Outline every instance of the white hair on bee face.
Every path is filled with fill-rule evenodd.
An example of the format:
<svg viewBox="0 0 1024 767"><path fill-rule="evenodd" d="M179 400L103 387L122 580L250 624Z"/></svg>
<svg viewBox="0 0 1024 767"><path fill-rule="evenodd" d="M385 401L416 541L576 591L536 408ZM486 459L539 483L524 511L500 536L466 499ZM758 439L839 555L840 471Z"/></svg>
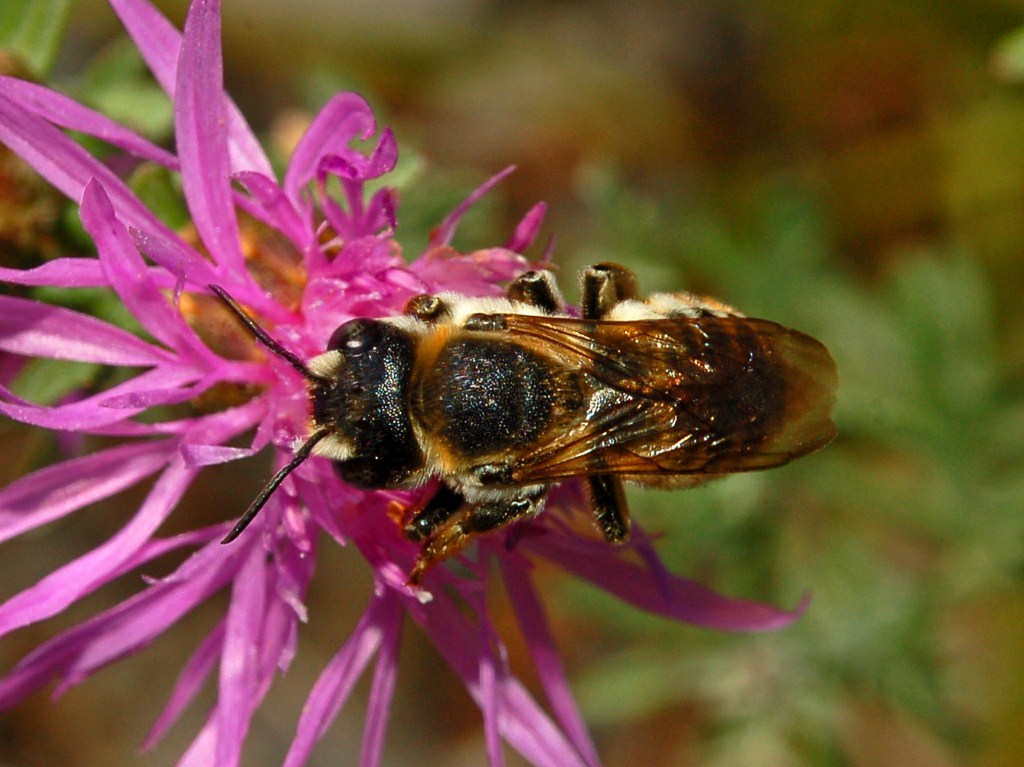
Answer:
<svg viewBox="0 0 1024 767"><path fill-rule="evenodd" d="M354 448L351 443L334 434L330 434L320 440L312 451L314 455L336 461L343 461L354 457Z"/></svg>

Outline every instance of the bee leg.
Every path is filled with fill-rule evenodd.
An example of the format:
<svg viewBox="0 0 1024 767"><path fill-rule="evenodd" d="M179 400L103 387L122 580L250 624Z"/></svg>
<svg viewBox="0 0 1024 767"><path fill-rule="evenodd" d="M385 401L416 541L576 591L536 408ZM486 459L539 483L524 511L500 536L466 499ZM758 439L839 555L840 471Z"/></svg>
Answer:
<svg viewBox="0 0 1024 767"><path fill-rule="evenodd" d="M535 494L520 496L508 501L491 501L467 507L447 520L436 529L423 546L408 580L409 585L418 585L424 572L435 563L453 556L464 548L474 535L491 531L517 520L534 516L543 509L546 492L540 491Z"/></svg>
<svg viewBox="0 0 1024 767"><path fill-rule="evenodd" d="M511 300L531 305L550 313L560 312L564 307L565 301L555 281L553 274L546 270L532 270L523 273L511 282L506 292L507 297Z"/></svg>
<svg viewBox="0 0 1024 767"><path fill-rule="evenodd" d="M630 522L628 508L621 481L616 477L606 474L587 477L588 486L595 522L608 543L624 543L630 536Z"/></svg>
<svg viewBox="0 0 1024 767"><path fill-rule="evenodd" d="M638 285L632 272L620 265L608 262L590 266L583 270L581 277L581 311L584 319L598 320L604 318L618 302L634 298L638 295Z"/></svg>
<svg viewBox="0 0 1024 767"><path fill-rule="evenodd" d="M638 288L635 278L629 270L615 263L602 263L585 268L581 278L581 312L584 319L597 320L603 319L619 302L637 297ZM605 539L614 543L623 542L628 539L630 531L628 509L621 481L612 475L604 474L587 477L587 483L595 520Z"/></svg>
<svg viewBox="0 0 1024 767"><path fill-rule="evenodd" d="M414 317L426 323L433 323L446 317L451 311L450 305L434 294L419 294L408 300L404 308L404 314Z"/></svg>
<svg viewBox="0 0 1024 767"><path fill-rule="evenodd" d="M403 529L405 536L413 542L421 542L429 538L443 524L465 504L465 498L461 495L443 483Z"/></svg>

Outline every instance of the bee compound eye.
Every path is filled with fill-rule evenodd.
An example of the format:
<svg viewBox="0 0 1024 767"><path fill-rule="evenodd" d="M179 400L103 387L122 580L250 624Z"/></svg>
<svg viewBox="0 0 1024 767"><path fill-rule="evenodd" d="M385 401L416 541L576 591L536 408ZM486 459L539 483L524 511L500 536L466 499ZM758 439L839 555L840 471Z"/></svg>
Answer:
<svg viewBox="0 0 1024 767"><path fill-rule="evenodd" d="M351 320L338 327L331 336L327 347L329 351L339 350L346 354L360 354L375 346L381 337L380 323L374 320L360 318Z"/></svg>

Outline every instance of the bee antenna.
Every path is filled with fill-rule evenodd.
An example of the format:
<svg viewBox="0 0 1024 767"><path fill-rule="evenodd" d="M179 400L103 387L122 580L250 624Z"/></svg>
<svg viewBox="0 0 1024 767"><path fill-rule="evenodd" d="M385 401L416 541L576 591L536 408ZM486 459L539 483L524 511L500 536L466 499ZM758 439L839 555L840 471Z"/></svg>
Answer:
<svg viewBox="0 0 1024 767"><path fill-rule="evenodd" d="M210 284L210 288L224 303L228 308L262 344L275 354L286 360L308 380L314 383L321 384L327 382L323 378L310 371L304 361L270 336L223 288L218 285Z"/></svg>
<svg viewBox="0 0 1024 767"><path fill-rule="evenodd" d="M291 461L276 473L253 500L229 533L222 539L221 544L228 544L235 540L253 520L285 478L290 474L309 457L316 444L329 434L329 430L321 429L313 434L295 453Z"/></svg>

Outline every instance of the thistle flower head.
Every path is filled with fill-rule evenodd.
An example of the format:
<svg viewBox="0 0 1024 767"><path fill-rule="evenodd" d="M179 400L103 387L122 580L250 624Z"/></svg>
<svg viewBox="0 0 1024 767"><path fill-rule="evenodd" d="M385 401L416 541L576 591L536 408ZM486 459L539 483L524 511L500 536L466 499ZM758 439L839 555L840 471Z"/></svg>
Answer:
<svg viewBox="0 0 1024 767"><path fill-rule="evenodd" d="M785 625L795 614L723 597L665 571L642 532L631 545L633 557L576 532L572 517L582 511L571 487L562 503L514 533L485 536L457 571L435 567L426 584L434 599L405 583L418 549L401 535L400 518L417 496L397 491L363 492L340 482L327 459L310 459L288 477L247 532L228 547L219 542L234 521L165 538L160 530L198 474L272 448L278 466L289 462L294 446L308 436L309 398L301 373L246 338L209 291L218 284L259 319L280 344L303 360L322 352L333 331L350 317L395 315L413 295L447 290L472 295L501 294L502 284L528 267L521 252L534 241L545 209L538 204L503 245L460 254L449 245L462 213L505 175L494 176L438 225L424 254L407 261L395 239L398 199L384 182L398 159L395 136L378 128L367 102L352 93L337 94L312 120L280 180L241 114L223 91L219 2L194 1L180 34L146 0L110 0L150 68L174 103L176 151L168 153L119 124L43 86L0 77L0 140L80 207L81 219L96 245L97 257L62 257L30 270L0 269L0 279L12 285L112 290L145 332L141 335L70 309L12 295L0 295L0 348L11 371L29 357L76 361L124 369L115 385L49 406L33 404L0 385L0 412L17 421L70 434L116 437L116 442L27 475L0 490L0 541L11 539L151 479L151 488L133 516L109 540L0 604L0 636L56 615L101 587L173 551L188 553L174 571L146 580L134 596L44 643L0 679L0 709L55 680L59 694L108 664L141 650L216 592L231 592L226 615L197 645L148 740L153 743L172 725L210 675L218 677L218 700L182 763L238 764L247 727L278 670L286 669L295 652L319 545L355 545L374 573L374 586L367 605L363 618L324 670L304 708L285 764L302 765L368 666L374 666L361 763L379 764L396 676L399 629L407 617L420 626L481 707L489 759L500 764L502 738L536 765L592 765L600 762L568 689L530 572L533 558L544 558L640 607L678 620L726 629L755 630ZM118 151L177 173L195 232L175 232L143 204L119 175L68 137L67 129L99 137ZM489 621L484 584L495 558L548 699L545 709L527 692L508 666L499 632ZM214 408L174 408L209 401Z"/></svg>

